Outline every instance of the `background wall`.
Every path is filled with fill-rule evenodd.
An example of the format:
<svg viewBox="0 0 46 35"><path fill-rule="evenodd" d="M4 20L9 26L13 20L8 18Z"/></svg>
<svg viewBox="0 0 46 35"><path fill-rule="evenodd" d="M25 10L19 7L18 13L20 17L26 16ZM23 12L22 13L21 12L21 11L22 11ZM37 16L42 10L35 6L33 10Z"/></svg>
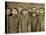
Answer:
<svg viewBox="0 0 46 35"><path fill-rule="evenodd" d="M27 9L28 8L36 7L37 8L45 8L44 4L40 3L30 3L18 2L8 2L7 4L9 8L13 9L14 8L18 8L19 6L23 6L22 7Z"/></svg>

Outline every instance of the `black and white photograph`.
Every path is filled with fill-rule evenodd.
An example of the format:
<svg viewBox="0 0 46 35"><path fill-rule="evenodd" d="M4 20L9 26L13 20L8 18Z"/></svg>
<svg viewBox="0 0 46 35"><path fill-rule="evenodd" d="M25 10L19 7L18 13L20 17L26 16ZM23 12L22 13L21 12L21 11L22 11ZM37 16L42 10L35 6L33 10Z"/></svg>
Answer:
<svg viewBox="0 0 46 35"><path fill-rule="evenodd" d="M20 33L33 32L44 32L45 30L45 4L39 3L30 3L18 2L5 2L5 33Z"/></svg>

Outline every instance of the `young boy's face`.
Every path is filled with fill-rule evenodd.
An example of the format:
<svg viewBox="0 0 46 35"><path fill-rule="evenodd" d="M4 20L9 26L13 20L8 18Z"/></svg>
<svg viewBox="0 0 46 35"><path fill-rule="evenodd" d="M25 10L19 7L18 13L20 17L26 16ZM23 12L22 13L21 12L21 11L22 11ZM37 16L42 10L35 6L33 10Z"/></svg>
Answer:
<svg viewBox="0 0 46 35"><path fill-rule="evenodd" d="M24 10L23 13L24 14L28 14L28 11Z"/></svg>
<svg viewBox="0 0 46 35"><path fill-rule="evenodd" d="M35 12L36 10L36 8L32 8L32 12Z"/></svg>
<svg viewBox="0 0 46 35"><path fill-rule="evenodd" d="M27 10L31 11L33 10L29 9Z"/></svg>
<svg viewBox="0 0 46 35"><path fill-rule="evenodd" d="M12 14L17 14L17 10L15 9L13 9L12 12Z"/></svg>
<svg viewBox="0 0 46 35"><path fill-rule="evenodd" d="M23 10L22 7L17 8L20 10L18 11L22 11Z"/></svg>
<svg viewBox="0 0 46 35"><path fill-rule="evenodd" d="M44 10L42 9L40 9L40 14L42 14L43 16Z"/></svg>
<svg viewBox="0 0 46 35"><path fill-rule="evenodd" d="M7 9L7 15L11 14L10 13L10 9Z"/></svg>
<svg viewBox="0 0 46 35"><path fill-rule="evenodd" d="M33 13L32 16L35 17L36 17L36 13Z"/></svg>
<svg viewBox="0 0 46 35"><path fill-rule="evenodd" d="M41 14L40 13L40 11L38 10L36 10L37 15Z"/></svg>
<svg viewBox="0 0 46 35"><path fill-rule="evenodd" d="M30 9L27 10L32 13L32 10Z"/></svg>
<svg viewBox="0 0 46 35"><path fill-rule="evenodd" d="M43 9L40 9L40 13L43 13Z"/></svg>

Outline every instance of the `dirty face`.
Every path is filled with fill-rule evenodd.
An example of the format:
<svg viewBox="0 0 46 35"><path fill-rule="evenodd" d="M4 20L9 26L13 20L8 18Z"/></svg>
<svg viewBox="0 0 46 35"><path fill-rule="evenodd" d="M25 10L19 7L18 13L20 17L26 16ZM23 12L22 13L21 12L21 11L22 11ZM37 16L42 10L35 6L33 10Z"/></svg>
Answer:
<svg viewBox="0 0 46 35"><path fill-rule="evenodd" d="M9 8L8 10L7 8L7 15L9 15L11 13Z"/></svg>
<svg viewBox="0 0 46 35"><path fill-rule="evenodd" d="M15 14L17 14L17 10L15 9L13 9L12 12L13 16Z"/></svg>

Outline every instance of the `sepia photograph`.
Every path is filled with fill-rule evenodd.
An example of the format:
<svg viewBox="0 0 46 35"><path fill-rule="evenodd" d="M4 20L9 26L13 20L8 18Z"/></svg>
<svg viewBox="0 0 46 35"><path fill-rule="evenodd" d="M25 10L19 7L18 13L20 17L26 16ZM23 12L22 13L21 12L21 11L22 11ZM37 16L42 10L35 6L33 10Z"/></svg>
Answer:
<svg viewBox="0 0 46 35"><path fill-rule="evenodd" d="M20 33L33 32L44 32L45 30L45 4L41 3L30 3L18 2L5 2L5 33Z"/></svg>

